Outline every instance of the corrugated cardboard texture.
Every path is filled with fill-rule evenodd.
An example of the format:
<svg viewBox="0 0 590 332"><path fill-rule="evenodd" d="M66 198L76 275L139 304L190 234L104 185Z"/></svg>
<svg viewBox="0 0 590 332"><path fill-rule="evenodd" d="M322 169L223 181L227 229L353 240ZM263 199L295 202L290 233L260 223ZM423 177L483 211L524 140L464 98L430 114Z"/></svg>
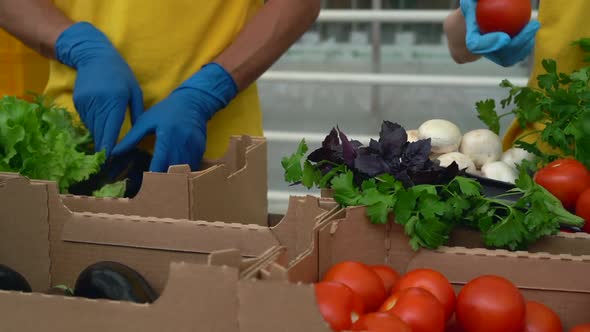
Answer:
<svg viewBox="0 0 590 332"><path fill-rule="evenodd" d="M402 273L418 268L433 268L444 274L457 288L478 276L486 274L494 274L503 276L509 279L525 292L528 299L541 300L556 311L568 328L590 320L587 309L590 305L590 281L587 277L590 273L590 256L558 255L542 253L518 252L514 253L503 250L494 250L445 247L435 251L426 250L412 251L408 244L408 239L397 225L388 226L371 224L366 216L363 208L346 209L346 215L337 215L331 220L324 221L318 230L319 248L319 256L318 260L320 275L336 263L346 260L356 260L371 264L388 264Z"/></svg>
<svg viewBox="0 0 590 332"><path fill-rule="evenodd" d="M316 224L316 216L323 214L330 205L312 196L293 198L287 214L276 227L270 228L257 225L132 216L70 212L63 204L55 183L48 181L30 181L24 177L0 175L3 186L0 190L4 212L1 226L11 229L1 234L6 238L5 262L11 262L17 270L32 276L39 290L60 284L73 285L78 274L89 265L101 261L116 261L127 265L141 273L157 291L161 291L166 283L168 267L171 261L184 261L197 264L206 263L210 252L231 248L239 250L244 258L258 257L272 246L283 245L294 258L309 247L302 244L309 243ZM22 219L26 222L16 227L12 224ZM33 276L41 276L41 280L35 280Z"/></svg>
<svg viewBox="0 0 590 332"><path fill-rule="evenodd" d="M242 223L256 224L268 226L267 212L268 208L267 193L268 189L267 176L267 148L266 141L261 138L253 138L244 136L239 139L231 140L227 153L223 159L215 162L216 166L211 166L205 176L192 176L189 183L191 211L191 219L197 219L211 221L233 221L238 220Z"/></svg>
<svg viewBox="0 0 590 332"><path fill-rule="evenodd" d="M532 252L542 252L556 254L560 254L565 253L575 255L590 255L590 234L584 233L575 233L573 234L561 232L558 235L546 237L535 243L530 246L527 251ZM481 233L472 230L462 229L456 229L452 235L451 239L448 244L450 246L456 246L470 248L484 248L485 246L481 237Z"/></svg>
<svg viewBox="0 0 590 332"><path fill-rule="evenodd" d="M238 270L226 267L219 267L195 264L173 263L170 268L170 275L165 289L158 300L152 304L140 305L132 303L53 296L38 294L23 294L11 292L0 292L0 325L3 332L39 331L60 332L102 332L106 331L115 332L139 331L144 332L177 331L239 331L239 326L236 318L238 314L238 302L236 297L238 277Z"/></svg>
<svg viewBox="0 0 590 332"><path fill-rule="evenodd" d="M137 196L131 199L108 199L80 196L64 195L63 200L71 211L132 215L168 218L215 221L236 222L251 224L267 225L267 212L268 208L267 195L267 146L264 138L246 136L232 137L226 156L218 160L207 160L203 162L203 171L193 172L185 165L173 166L168 173L145 173L141 189Z"/></svg>
<svg viewBox="0 0 590 332"><path fill-rule="evenodd" d="M283 281L254 281L246 280L240 282L238 287L240 332L300 332L331 331L321 317L317 306L313 287L306 285L289 284Z"/></svg>
<svg viewBox="0 0 590 332"><path fill-rule="evenodd" d="M63 206L54 183L47 182L48 191L51 249L51 278L52 285L62 284L73 285L78 274L86 267L98 261L116 261L127 265L141 273L156 291L161 291L166 283L168 266L173 261L182 261L198 264L207 263L207 256L211 251L229 248L241 249L250 256L255 256L278 244L277 240L268 228L255 225L248 225L213 223L116 215L72 213ZM250 237L257 238L257 243L249 242Z"/></svg>
<svg viewBox="0 0 590 332"><path fill-rule="evenodd" d="M288 330L295 325L299 331L329 331L318 323L320 316L316 306L315 297L309 286L294 284L293 280L310 283L319 281L326 270L335 264L347 260L355 260L370 264L388 264L402 273L418 268L432 268L446 275L458 292L464 284L481 275L492 274L506 277L519 287L526 299L539 301L551 307L560 317L566 330L576 325L590 321L588 310L590 303L590 256L556 255L545 253L513 252L494 250L444 247L437 251L426 250L414 251L410 249L407 238L395 226L373 225L365 216L363 208L351 208L326 216L317 226L316 242L305 255L299 257L290 265L289 276L291 284L261 281L257 284L239 288L241 300L260 298L256 313L241 306L240 313L240 324L252 331ZM285 305L288 301L294 304L298 314L285 315Z"/></svg>
<svg viewBox="0 0 590 332"><path fill-rule="evenodd" d="M44 185L29 185L27 179L1 175L0 180L0 235L0 263L17 271L25 277L35 291L46 290L49 283L49 274L50 262L48 241L49 235L47 200L47 191Z"/></svg>

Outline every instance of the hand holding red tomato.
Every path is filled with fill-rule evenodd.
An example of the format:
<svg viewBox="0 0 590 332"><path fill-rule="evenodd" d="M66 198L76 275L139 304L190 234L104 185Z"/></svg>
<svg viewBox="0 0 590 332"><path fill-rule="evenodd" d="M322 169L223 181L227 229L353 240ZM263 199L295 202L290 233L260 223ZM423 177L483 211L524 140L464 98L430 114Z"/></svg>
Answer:
<svg viewBox="0 0 590 332"><path fill-rule="evenodd" d="M465 19L466 29L466 47L471 53L483 56L497 64L506 67L514 65L530 55L534 47L535 36L540 27L539 21L529 20L531 13L530 0L461 0L460 5L462 13ZM498 10L506 14L497 15Z"/></svg>

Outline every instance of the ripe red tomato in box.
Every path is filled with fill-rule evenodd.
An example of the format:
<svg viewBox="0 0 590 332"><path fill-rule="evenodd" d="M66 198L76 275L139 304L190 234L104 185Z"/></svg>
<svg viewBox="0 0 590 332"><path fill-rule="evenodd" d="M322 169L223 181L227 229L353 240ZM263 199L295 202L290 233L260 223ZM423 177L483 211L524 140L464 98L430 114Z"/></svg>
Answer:
<svg viewBox="0 0 590 332"><path fill-rule="evenodd" d="M422 288L415 287L404 289L392 295L384 304L381 310L396 315L410 327L413 332L444 332L446 321L444 307L436 298L432 293Z"/></svg>
<svg viewBox="0 0 590 332"><path fill-rule="evenodd" d="M561 201L564 207L569 210L575 209L578 198L586 189L590 188L590 171L579 161L572 159L560 159L549 164L536 172L534 176L534 181L546 189Z"/></svg>
<svg viewBox="0 0 590 332"><path fill-rule="evenodd" d="M370 313L363 316L352 326L351 330L354 331L385 332L413 332L408 325L404 323L401 319L394 315L386 313Z"/></svg>
<svg viewBox="0 0 590 332"><path fill-rule="evenodd" d="M452 316L455 309L456 295L453 288L447 278L439 272L431 269L416 269L407 273L399 280L394 288L394 292L413 287L423 288L433 294L442 304L445 310L445 319L448 321Z"/></svg>
<svg viewBox="0 0 590 332"><path fill-rule="evenodd" d="M345 284L362 298L367 312L371 312L377 310L387 296L383 282L379 275L368 266L360 262L348 261L344 261L331 267L324 277L323 281L333 281Z"/></svg>
<svg viewBox="0 0 590 332"><path fill-rule="evenodd" d="M532 8L530 0L478 0L476 10L476 19L482 34L494 32L504 32L513 37L517 35L526 25L531 20Z"/></svg>
<svg viewBox="0 0 590 332"><path fill-rule="evenodd" d="M499 331L508 332L522 332L525 326L525 318L526 308L524 298L516 286L506 279L502 277L489 275L485 275L474 279L466 284L458 294L456 308L456 318L462 328L466 332L495 332Z"/></svg>
<svg viewBox="0 0 590 332"><path fill-rule="evenodd" d="M379 276L382 280L384 284L386 292L388 295L392 293L393 288L397 282L400 278L400 274L397 271L390 267L385 265L375 265L371 267Z"/></svg>
<svg viewBox="0 0 590 332"><path fill-rule="evenodd" d="M361 301L356 296L352 290L347 286L343 284L335 282L320 282L314 285L316 300L321 314L324 319L330 326L333 330L337 331L349 329L352 325L364 312Z"/></svg>
<svg viewBox="0 0 590 332"><path fill-rule="evenodd" d="M541 303L533 301L528 301L526 304L526 320L524 332L562 332L563 328L559 317L552 309Z"/></svg>
<svg viewBox="0 0 590 332"><path fill-rule="evenodd" d="M586 221L583 228L584 232L590 233L590 189L587 189L579 196L576 205L575 213Z"/></svg>

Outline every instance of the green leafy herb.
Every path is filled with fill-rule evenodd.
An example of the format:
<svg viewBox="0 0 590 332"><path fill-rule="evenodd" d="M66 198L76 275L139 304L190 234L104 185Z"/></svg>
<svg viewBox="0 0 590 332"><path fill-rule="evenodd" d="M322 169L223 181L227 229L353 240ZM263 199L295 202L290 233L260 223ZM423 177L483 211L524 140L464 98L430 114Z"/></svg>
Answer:
<svg viewBox="0 0 590 332"><path fill-rule="evenodd" d="M571 73L559 73L557 61L550 59L545 59L541 62L545 72L537 77L538 88L528 87L517 87L507 80L503 80L499 86L509 90L508 96L500 102L503 109L513 106L510 110L499 116L495 101L490 99L477 102L476 107L480 119L495 133L499 133L500 127L500 119L505 116L514 115L523 129L534 123L540 123L545 125L542 130L536 131L518 138L515 145L537 156L542 163L546 163L556 159L558 155L546 153L540 145L544 143L555 150L563 157L572 157L590 167L590 149L587 143L590 139L590 66L581 68ZM579 47L583 52L590 53L590 39L584 38L571 43ZM539 139L533 143L525 142L526 135L539 135ZM586 61L590 61L590 56L586 56Z"/></svg>
<svg viewBox="0 0 590 332"><path fill-rule="evenodd" d="M122 180L124 181L119 181L114 183L105 185L100 189L93 192L93 197L100 197L104 198L106 197L110 198L117 197L123 197L125 193L127 185L127 180Z"/></svg>
<svg viewBox="0 0 590 332"><path fill-rule="evenodd" d="M308 150L305 140L302 140L299 145L295 153L288 157L284 157L281 162L282 165L285 170L285 181L290 182L295 182L302 181L303 176L304 172L301 162L305 155ZM306 175L309 177L309 174Z"/></svg>
<svg viewBox="0 0 590 332"><path fill-rule="evenodd" d="M63 291L66 296L74 296L74 289L65 285L61 284L63 285L58 285L53 287L56 289L60 289L59 290Z"/></svg>
<svg viewBox="0 0 590 332"><path fill-rule="evenodd" d="M32 103L13 97L5 97L0 100L0 171L17 172L30 178L57 181L61 192L67 192L68 187L73 184L87 179L91 175L97 172L106 159L104 152L92 154L86 154L84 148L91 140L89 135L83 128L74 126L70 115L66 110L47 103L40 97Z"/></svg>
<svg viewBox="0 0 590 332"><path fill-rule="evenodd" d="M528 172L529 163L521 168L516 188L509 193L496 197L483 197L481 185L476 180L458 176L446 185L422 185L406 188L389 177L378 177L364 181L359 188L353 183L353 173L349 170L333 179L334 199L343 206L353 206L364 205L367 209L367 216L372 223L382 224L388 222L390 213L395 212L395 222L403 226L412 248L416 250L422 247L435 249L448 242L451 231L458 226L472 227L481 231L484 242L489 247L513 250L525 249L531 244L545 236L556 234L561 225L582 226L585 220L566 211L558 200L546 190L534 182ZM520 198L515 202L504 200L503 196L519 194Z"/></svg>

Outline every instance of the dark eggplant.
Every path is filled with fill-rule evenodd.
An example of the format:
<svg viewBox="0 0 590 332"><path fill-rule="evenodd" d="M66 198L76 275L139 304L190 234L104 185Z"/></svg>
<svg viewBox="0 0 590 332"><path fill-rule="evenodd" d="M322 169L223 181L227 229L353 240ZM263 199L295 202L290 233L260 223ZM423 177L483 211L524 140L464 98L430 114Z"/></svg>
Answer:
<svg viewBox="0 0 590 332"><path fill-rule="evenodd" d="M74 296L95 299L106 299L120 301L129 301L137 303L151 303L156 300L158 296L146 280L137 272L128 266L114 262L105 261L93 264L80 273L76 282L74 290Z"/></svg>
<svg viewBox="0 0 590 332"><path fill-rule="evenodd" d="M0 264L0 290L11 291L31 292L32 290L30 285L24 277L19 273L8 267L4 265Z"/></svg>

